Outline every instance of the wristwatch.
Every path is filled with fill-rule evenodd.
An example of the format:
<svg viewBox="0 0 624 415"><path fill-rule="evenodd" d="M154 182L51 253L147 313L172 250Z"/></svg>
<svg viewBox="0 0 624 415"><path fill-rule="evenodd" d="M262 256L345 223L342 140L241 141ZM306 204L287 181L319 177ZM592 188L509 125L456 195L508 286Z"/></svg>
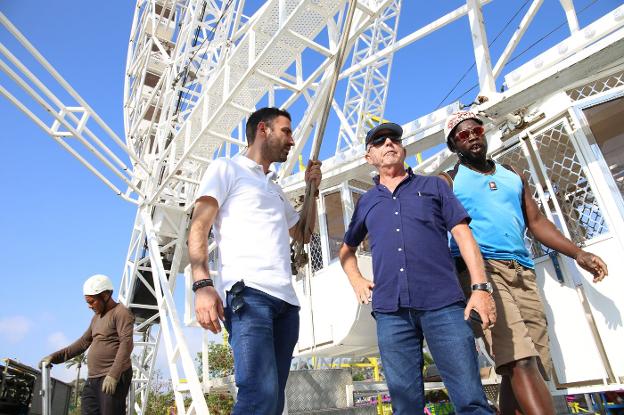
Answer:
<svg viewBox="0 0 624 415"><path fill-rule="evenodd" d="M493 291L493 287L491 283L490 282L487 282L483 283L473 284L471 287L472 291L478 291L476 290L485 291L491 294Z"/></svg>

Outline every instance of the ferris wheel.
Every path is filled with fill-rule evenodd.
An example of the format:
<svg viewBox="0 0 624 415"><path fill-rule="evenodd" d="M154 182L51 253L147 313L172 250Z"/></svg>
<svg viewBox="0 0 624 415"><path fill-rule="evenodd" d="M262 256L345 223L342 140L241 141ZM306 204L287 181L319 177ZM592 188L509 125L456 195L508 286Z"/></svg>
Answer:
<svg viewBox="0 0 624 415"><path fill-rule="evenodd" d="M204 393L215 385L207 378L198 375L183 327L194 327L193 298L187 295L183 304L176 303L173 293L188 262L186 235L198 183L212 159L236 155L245 149L245 118L259 106L276 106L302 114L294 129L295 144L287 161L276 167L280 182L293 201L304 192L300 161L310 157L322 142L325 156L323 189L335 186L346 180L363 178L368 172L361 163L365 130L383 120L394 53L460 18L468 18L479 85L475 95L487 98L492 118L509 123L520 122L508 114L529 102L530 97L509 98L496 91L496 82L523 34L542 2L533 1L497 62L492 66L481 6L489 1L471 0L404 37L397 39L402 0L270 0L255 8L243 0L137 0L130 36L124 90L125 141L116 135L107 125L1 13L2 23L70 95L74 102L63 102L40 82L31 87L21 80L35 76L2 45L2 53L18 70L2 62L2 69L54 117L51 125L47 125L2 85L0 91L119 196L138 206L118 296L136 315L134 365L135 376L130 398L137 413L144 412L157 353L164 346L179 413L208 414ZM441 125L447 114L460 108L457 101L405 125L406 147L413 154L443 142ZM453 161L443 148L418 167L425 172L439 169ZM520 85L537 72L518 69L504 78L508 87ZM579 30L575 11L571 1L561 1L571 33ZM79 151L67 144L64 137L75 137L83 147ZM335 123L334 133L324 133L328 117ZM191 292L189 276L182 280L186 294ZM568 50L550 58L558 63ZM588 45L600 35L594 33L586 39ZM212 258L218 260L214 244L210 246ZM622 23L601 29L615 31ZM119 152L128 155L129 163L118 156ZM83 154L92 154L97 164Z"/></svg>
<svg viewBox="0 0 624 415"><path fill-rule="evenodd" d="M124 108L127 147L148 165L151 176L134 176L138 187L145 189L150 209L139 208L119 294L132 308L138 319L137 333L142 333L142 352L135 353L140 382L134 392L141 395L147 389L159 340L165 344L178 407L183 406L182 393L186 387L192 397L194 410L205 414L203 392L209 381L198 379L182 330L182 322L170 293L175 286L175 278L168 278L183 271L186 264L185 239L195 188L211 159L220 156L230 157L245 148L244 123L246 118L257 106L276 106L286 109L303 105L307 108L294 131L295 143L287 161L278 167L279 178L297 182L298 162L311 138L322 139L323 132L315 128L331 108L339 115L340 134L330 140L337 154L350 154L361 145L366 124L383 116L392 57L390 53L363 65L364 60L395 43L401 0L379 2L318 0L310 1L269 1L247 16L244 1L229 0L218 2L186 1L138 1L128 53ZM337 58L352 51L352 60L346 96L341 107L333 92L342 68L336 65ZM193 326L192 297L187 297L185 323Z"/></svg>

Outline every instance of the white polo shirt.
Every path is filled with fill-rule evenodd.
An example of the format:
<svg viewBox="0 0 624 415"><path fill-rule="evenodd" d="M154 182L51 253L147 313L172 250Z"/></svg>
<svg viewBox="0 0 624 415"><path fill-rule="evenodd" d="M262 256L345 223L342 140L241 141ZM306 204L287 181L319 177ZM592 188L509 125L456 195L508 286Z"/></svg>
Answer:
<svg viewBox="0 0 624 415"><path fill-rule="evenodd" d="M270 172L265 175L262 166L243 155L238 154L231 159L220 158L213 161L203 176L197 193L196 200L204 196L213 197L218 202L219 208L215 221L213 230L219 252L219 277L215 278L215 286L224 303L226 293L236 282L242 279L246 285L257 289L294 305L299 305L292 283L289 229L298 222L299 216L288 200L280 187L273 181L274 173Z"/></svg>

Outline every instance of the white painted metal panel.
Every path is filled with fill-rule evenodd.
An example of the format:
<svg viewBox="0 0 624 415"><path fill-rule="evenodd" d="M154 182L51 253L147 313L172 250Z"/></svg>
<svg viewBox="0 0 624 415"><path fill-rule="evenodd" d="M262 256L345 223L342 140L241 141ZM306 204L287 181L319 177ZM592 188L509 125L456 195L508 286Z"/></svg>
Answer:
<svg viewBox="0 0 624 415"><path fill-rule="evenodd" d="M305 292L304 287L305 279L301 279L294 284L295 290L300 303L300 326L298 343L295 349L295 354L302 353L311 349L314 343L312 320L310 301L310 298L304 294Z"/></svg>
<svg viewBox="0 0 624 415"><path fill-rule="evenodd" d="M561 284L557 279L553 263L549 257L544 257L536 263L536 271L538 284L544 303L545 311L547 316L552 358L555 369L557 381L562 384L585 381L592 379L601 383L606 374L594 342L575 288L572 280L566 279L566 284ZM559 257L560 261L565 259Z"/></svg>
<svg viewBox="0 0 624 415"><path fill-rule="evenodd" d="M612 271L610 275L601 282L597 284L592 283L592 277L585 271L580 272L584 281L583 286L586 294L611 367L615 375L624 378L624 329L623 325L624 299L624 280L619 263L621 263L624 251L615 238L607 239L588 243L586 249L600 255L610 267ZM571 272L579 272L577 267Z"/></svg>
<svg viewBox="0 0 624 415"><path fill-rule="evenodd" d="M312 322L304 316L304 304L308 303L310 297L300 295L302 291L297 287L297 294L302 305L299 354L325 355L329 356L352 355L361 355L377 348L376 325L371 313L371 305L362 305L357 302L351 286L338 261L334 261L327 267L315 273L311 280L311 294L312 313L314 328L314 341L312 350L303 346L302 339L308 340ZM365 277L372 279L372 264L371 257L367 255L359 255L358 260L360 269Z"/></svg>

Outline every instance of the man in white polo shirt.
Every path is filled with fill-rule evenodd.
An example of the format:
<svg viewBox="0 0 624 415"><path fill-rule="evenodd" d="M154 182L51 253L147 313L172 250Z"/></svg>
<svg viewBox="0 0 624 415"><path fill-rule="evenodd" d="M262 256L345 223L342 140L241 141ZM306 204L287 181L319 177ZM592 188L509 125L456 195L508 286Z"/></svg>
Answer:
<svg viewBox="0 0 624 415"><path fill-rule="evenodd" d="M211 163L200 184L197 194L188 242L194 284L196 317L201 326L215 333L220 332L222 320L229 334L229 341L233 351L235 378L239 394L232 414L281 414L284 406L284 393L294 347L298 339L299 325L299 305L292 283L289 236L297 240L309 240L315 221L311 222L305 231L300 230L298 214L291 205L275 180L275 175L269 168L272 162L285 162L293 143L290 113L276 108L262 108L250 115L245 128L249 150L230 159L218 158ZM208 266L208 237L213 224L216 244L219 249L219 277L212 281ZM320 161L310 161L305 172L305 181L321 184ZM311 218L316 214L316 204L312 203Z"/></svg>

